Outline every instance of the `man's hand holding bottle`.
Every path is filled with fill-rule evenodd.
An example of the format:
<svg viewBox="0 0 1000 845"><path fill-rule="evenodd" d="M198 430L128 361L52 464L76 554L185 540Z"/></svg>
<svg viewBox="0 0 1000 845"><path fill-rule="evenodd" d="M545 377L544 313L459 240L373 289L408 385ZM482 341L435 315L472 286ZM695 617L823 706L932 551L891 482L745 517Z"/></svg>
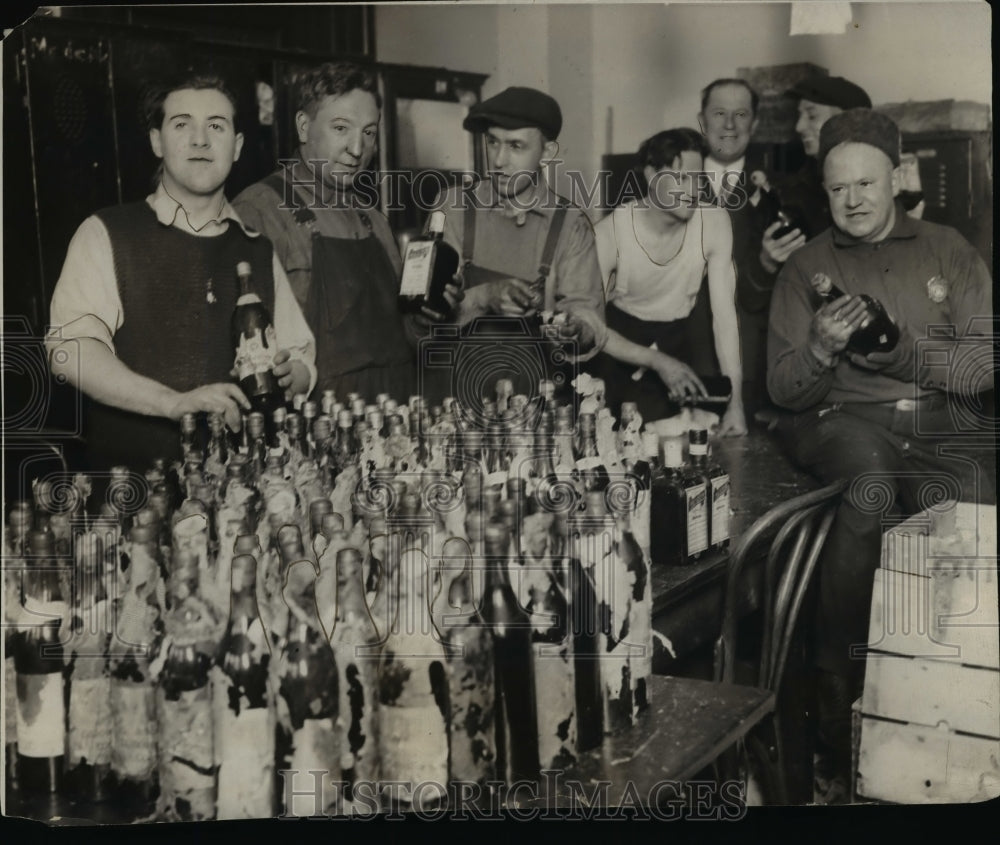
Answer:
<svg viewBox="0 0 1000 845"><path fill-rule="evenodd" d="M764 231L759 259L763 268L770 273L776 273L792 254L806 243L806 237L799 229L795 228L776 237L781 229L787 225L781 220L776 220Z"/></svg>

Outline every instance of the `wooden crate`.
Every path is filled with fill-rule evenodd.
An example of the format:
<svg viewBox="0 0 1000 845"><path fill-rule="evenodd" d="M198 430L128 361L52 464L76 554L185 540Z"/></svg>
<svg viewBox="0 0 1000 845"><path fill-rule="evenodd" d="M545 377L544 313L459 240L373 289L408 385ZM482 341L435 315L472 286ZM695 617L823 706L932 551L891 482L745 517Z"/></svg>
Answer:
<svg viewBox="0 0 1000 845"><path fill-rule="evenodd" d="M903 803L947 802L956 803L1000 797L1000 627L997 596L996 508L966 503L944 503L885 532L881 564L874 577L864 693L860 702L861 736L855 787L858 797Z"/></svg>

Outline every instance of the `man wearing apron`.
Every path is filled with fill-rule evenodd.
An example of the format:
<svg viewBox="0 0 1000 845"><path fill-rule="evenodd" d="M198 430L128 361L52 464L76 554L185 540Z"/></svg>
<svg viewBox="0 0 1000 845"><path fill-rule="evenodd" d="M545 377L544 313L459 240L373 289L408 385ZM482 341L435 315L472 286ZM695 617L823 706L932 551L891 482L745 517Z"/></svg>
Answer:
<svg viewBox="0 0 1000 845"><path fill-rule="evenodd" d="M327 63L305 74L299 82L295 126L300 145L295 161L246 189L233 201L243 220L270 238L316 339L317 392L331 388L340 399L355 391L371 402L381 392L403 402L416 390L414 356L397 303L401 259L387 221L372 203L354 192L354 179L367 168L375 151L381 104L374 75L351 63Z"/></svg>
<svg viewBox="0 0 1000 845"><path fill-rule="evenodd" d="M432 326L419 351L421 392L435 400L446 394L458 397L466 407L475 407L483 396L491 396L495 378L512 378L516 392L535 396L540 378L555 379L558 390L569 392L575 361L564 361L558 342L546 340L548 327L540 327L539 315L561 314L559 336L581 361L597 353L606 340L603 291L592 225L583 211L555 193L542 178L541 162L555 158L563 116L555 99L531 88L512 87L472 108L462 126L468 131L485 134L490 177L468 187L452 187L436 204L445 214L444 239L462 255L463 295L446 325ZM458 355L439 355L438 337L446 345L449 334L459 336Z"/></svg>

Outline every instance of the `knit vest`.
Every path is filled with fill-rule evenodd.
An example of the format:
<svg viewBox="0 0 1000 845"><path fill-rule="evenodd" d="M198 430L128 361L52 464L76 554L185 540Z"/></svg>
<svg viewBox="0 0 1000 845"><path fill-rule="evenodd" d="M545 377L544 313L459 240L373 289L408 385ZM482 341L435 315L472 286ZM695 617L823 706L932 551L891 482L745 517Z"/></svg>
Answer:
<svg viewBox="0 0 1000 845"><path fill-rule="evenodd" d="M220 236L200 237L160 223L147 203L139 202L105 209L97 213L109 233L124 321L114 337L117 357L132 370L178 391L187 391L204 384L229 381L235 355L230 335L230 322L238 295L237 262L249 261L255 290L273 316L274 290L271 243L264 237L249 238L235 222ZM179 459L179 430L177 421L139 415L91 402L87 414L87 443L93 469L107 469L110 463L125 464L142 473L156 457Z"/></svg>

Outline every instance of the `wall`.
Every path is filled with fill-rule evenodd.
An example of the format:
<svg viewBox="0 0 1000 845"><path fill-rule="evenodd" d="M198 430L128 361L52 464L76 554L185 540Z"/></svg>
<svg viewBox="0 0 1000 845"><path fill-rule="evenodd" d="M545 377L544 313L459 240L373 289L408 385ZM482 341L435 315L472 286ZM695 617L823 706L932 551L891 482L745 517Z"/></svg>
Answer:
<svg viewBox="0 0 1000 845"><path fill-rule="evenodd" d="M376 55L379 60L445 66L491 74L483 93L488 96L513 83L546 88L561 102L566 123L561 144L562 158L593 176L604 152L632 152L645 137L667 126L696 125L700 89L714 77L734 75L738 68L809 61L854 81L868 91L876 105L907 100L964 99L992 103L991 20L988 3L959 1L930 3L902 2L852 3L853 23L844 35L789 36L790 5L782 2L593 4L378 6L376 10Z"/></svg>

